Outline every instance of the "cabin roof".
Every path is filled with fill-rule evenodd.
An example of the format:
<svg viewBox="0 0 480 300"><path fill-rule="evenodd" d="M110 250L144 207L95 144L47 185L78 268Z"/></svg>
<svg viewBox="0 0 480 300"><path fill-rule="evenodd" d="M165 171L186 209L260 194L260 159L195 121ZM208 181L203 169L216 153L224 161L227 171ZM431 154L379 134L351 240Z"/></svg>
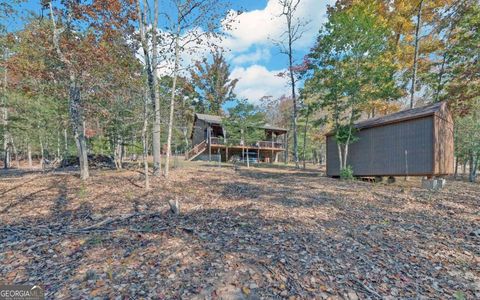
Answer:
<svg viewBox="0 0 480 300"><path fill-rule="evenodd" d="M223 117L215 115L196 113L196 119L198 119L206 122L212 124L220 125L222 122ZM264 129L275 131L287 132L288 130L283 128L271 125L267 123L260 127Z"/></svg>
<svg viewBox="0 0 480 300"><path fill-rule="evenodd" d="M204 114L198 113L196 113L196 118L200 120L202 120L208 123L215 124L221 124L222 120L222 116Z"/></svg>
<svg viewBox="0 0 480 300"><path fill-rule="evenodd" d="M428 116L433 115L438 112L441 112L446 104L444 101L435 103L420 107L408 109L387 115L374 118L362 121L355 123L355 127L358 129L365 129L374 127L381 126L388 124L401 122ZM327 136L333 135L333 131L332 131L328 133L327 132Z"/></svg>

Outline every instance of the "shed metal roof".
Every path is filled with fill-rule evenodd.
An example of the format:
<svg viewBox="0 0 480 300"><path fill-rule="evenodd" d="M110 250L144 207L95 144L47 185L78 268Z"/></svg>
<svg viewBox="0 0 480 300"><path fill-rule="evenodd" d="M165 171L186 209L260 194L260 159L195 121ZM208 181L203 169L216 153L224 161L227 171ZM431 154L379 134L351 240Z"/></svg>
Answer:
<svg viewBox="0 0 480 300"><path fill-rule="evenodd" d="M446 102L439 102L420 107L408 109L387 115L374 118L362 121L355 123L355 127L358 129L365 129L384 125L394 123L401 122L413 119L429 116L441 111L446 104ZM329 136L333 134L333 132L330 132L326 135Z"/></svg>
<svg viewBox="0 0 480 300"><path fill-rule="evenodd" d="M358 122L355 124L358 129L361 129L373 127L390 123L398 122L422 117L432 115L436 112L441 110L443 104L444 106L446 102L438 102L432 104L421 107L409 109L401 111L391 114Z"/></svg>

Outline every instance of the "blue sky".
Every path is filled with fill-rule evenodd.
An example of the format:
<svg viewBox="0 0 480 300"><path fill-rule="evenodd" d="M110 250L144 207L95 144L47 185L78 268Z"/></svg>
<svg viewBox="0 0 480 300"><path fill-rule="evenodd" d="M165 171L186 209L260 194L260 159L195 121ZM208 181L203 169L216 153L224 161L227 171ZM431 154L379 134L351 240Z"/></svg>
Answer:
<svg viewBox="0 0 480 300"><path fill-rule="evenodd" d="M235 93L241 98L246 98L253 102L257 102L262 96L268 96L279 97L284 94L288 93L288 88L284 79L275 75L285 70L287 63L287 57L281 54L272 40L278 40L281 33L285 27L284 19L279 17L281 10L277 0L232 0L232 9L241 9L245 12L237 17L235 29L226 33L226 37L221 43L223 47L229 50L227 57L231 67L232 77L239 79ZM315 38L319 30L326 19L326 6L335 2L332 0L301 0L298 10L299 17L310 22L303 37L295 46L295 57L300 62L314 44ZM26 11L30 10L38 14L41 12L39 0L29 0L19 8L27 15ZM23 21L20 17L9 25L13 28L20 28Z"/></svg>

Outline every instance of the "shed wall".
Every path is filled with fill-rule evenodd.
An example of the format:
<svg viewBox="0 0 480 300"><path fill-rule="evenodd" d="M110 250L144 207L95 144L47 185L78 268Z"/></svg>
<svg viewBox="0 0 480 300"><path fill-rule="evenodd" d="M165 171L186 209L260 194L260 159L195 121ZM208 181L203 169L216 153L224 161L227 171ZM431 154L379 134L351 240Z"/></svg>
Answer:
<svg viewBox="0 0 480 300"><path fill-rule="evenodd" d="M427 175L432 174L434 170L434 121L433 116L426 117L360 130L357 134L358 140L350 146L347 162L352 167L355 176L386 176ZM333 136L327 137L327 176L339 176L339 172L338 151L336 141Z"/></svg>

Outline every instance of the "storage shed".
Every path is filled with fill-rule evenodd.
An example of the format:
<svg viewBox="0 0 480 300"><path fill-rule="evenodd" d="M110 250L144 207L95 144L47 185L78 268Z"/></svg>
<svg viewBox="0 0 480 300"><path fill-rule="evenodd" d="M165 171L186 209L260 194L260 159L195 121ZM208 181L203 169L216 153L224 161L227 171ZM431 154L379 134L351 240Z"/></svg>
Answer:
<svg viewBox="0 0 480 300"><path fill-rule="evenodd" d="M454 170L454 149L453 120L445 102L440 102L422 107L410 109L384 116L363 121L356 123L358 140L350 145L346 164L352 166L354 176L440 176L452 174ZM338 148L332 132L326 135L327 149L327 176L336 177L340 175L339 169Z"/></svg>

